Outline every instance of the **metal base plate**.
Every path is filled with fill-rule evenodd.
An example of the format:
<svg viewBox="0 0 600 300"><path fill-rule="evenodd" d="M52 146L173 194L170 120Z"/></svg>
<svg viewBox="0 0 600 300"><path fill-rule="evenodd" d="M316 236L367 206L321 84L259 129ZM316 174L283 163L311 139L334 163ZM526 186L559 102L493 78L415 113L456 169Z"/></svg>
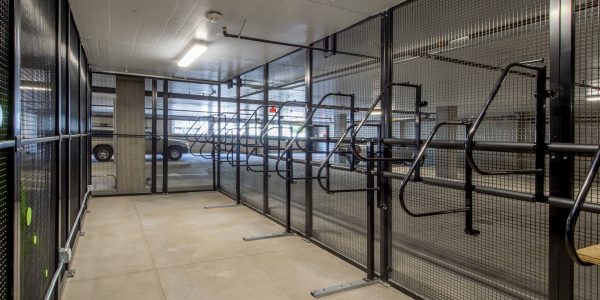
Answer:
<svg viewBox="0 0 600 300"><path fill-rule="evenodd" d="M363 279L355 281L341 284L324 288L311 291L311 295L315 298L319 298L328 296L360 288L380 283L376 280Z"/></svg>
<svg viewBox="0 0 600 300"><path fill-rule="evenodd" d="M246 241L252 241L268 239L283 237L289 236L293 236L295 234L291 233L284 232L282 233L275 233L261 234L255 235L248 237L243 237L243 240Z"/></svg>
<svg viewBox="0 0 600 300"><path fill-rule="evenodd" d="M240 204L235 203L233 204L209 204L204 206L205 210L206 209L225 208L238 206Z"/></svg>

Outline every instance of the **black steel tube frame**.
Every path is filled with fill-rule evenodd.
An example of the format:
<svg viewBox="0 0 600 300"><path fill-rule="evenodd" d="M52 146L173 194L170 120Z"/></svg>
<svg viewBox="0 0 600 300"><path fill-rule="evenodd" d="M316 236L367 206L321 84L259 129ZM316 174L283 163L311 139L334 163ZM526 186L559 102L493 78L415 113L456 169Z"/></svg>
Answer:
<svg viewBox="0 0 600 300"><path fill-rule="evenodd" d="M235 112L236 120L236 128L237 130L236 135L239 140L240 134L240 108L241 102L240 104L241 97L240 99L241 91L241 78L237 76L236 81L236 114ZM240 204L242 200L241 195L241 171L239 163L235 167L236 184L235 187L235 195L237 203ZM234 144L232 147L236 147L236 161L240 161L241 156L240 155L240 151L241 149L238 143L237 148Z"/></svg>
<svg viewBox="0 0 600 300"><path fill-rule="evenodd" d="M337 142L321 164L318 169L316 178L318 183L321 188L329 194L340 193L358 192L362 192L375 191L380 189L376 187L370 188L348 189L331 189L330 184L330 178L329 169L331 166L330 161L335 152L342 144L344 139L357 125L353 124L348 127L345 131L341 138ZM350 160L350 171L355 171L354 163ZM326 167L328 170L328 176L322 176L322 172ZM321 179L326 179L327 181L324 185Z"/></svg>
<svg viewBox="0 0 600 300"><path fill-rule="evenodd" d="M498 175L521 174L535 174L535 179L536 199L541 202L545 200L544 192L545 190L545 143L546 117L545 102L548 94L546 88L546 66L539 67L531 64L543 62L543 59L533 61L512 63L506 66L502 71L491 92L487 98L483 107L467 134L465 145L465 157L470 167L476 172L482 175ZM485 118L488 110L504 83L513 68L517 67L532 70L537 72L536 81L536 114L535 129L536 133L535 140L535 169L513 170L483 170L477 165L473 157L473 141L478 129Z"/></svg>
<svg viewBox="0 0 600 300"><path fill-rule="evenodd" d="M369 118L380 103L384 96L391 92L392 87L400 86L414 88L416 92L415 99L415 109L414 113L415 127L415 136L420 138L421 114L421 108L427 104L421 101L422 91L422 86L408 83L390 83L385 85L382 91L375 100L367 112L365 116L358 125L351 136L352 145L350 147L354 155L362 161L366 161L370 160L374 161L407 162L412 162L414 159L394 158L368 158L361 155L354 146L354 141L356 141L357 136L360 131L367 123ZM415 156L418 151L420 144L420 139L416 137L415 148Z"/></svg>
<svg viewBox="0 0 600 300"><path fill-rule="evenodd" d="M294 144L297 143L298 138L301 132L308 128L312 125L312 121L315 114L318 110L322 108L324 101L330 97L336 96L341 97L345 97L349 98L351 104L349 109L351 113L351 123L354 124L354 115L355 111L354 100L354 94L347 94L339 92L340 93L328 93L321 97L321 98L314 108L312 104L312 96L309 102L307 98L307 103L311 102L311 108L305 120L296 132L293 138L289 141L277 160L276 165L276 171L278 175L283 179L289 179L280 174L279 163L280 161L284 160L286 153L287 152L293 149ZM307 176L304 178L297 178L292 180L303 179L307 180L312 179L317 179L317 177ZM327 128L327 137L326 141L327 143L327 147L329 147L329 131ZM310 147L307 146L308 152L312 154L312 146ZM309 140L311 136L307 133L307 140ZM326 150L329 152L329 149Z"/></svg>
<svg viewBox="0 0 600 300"><path fill-rule="evenodd" d="M313 78L313 50L306 50L305 67L305 76L304 80L305 86L305 99L307 112L310 113L313 109ZM312 180L306 180L305 185L305 239L310 240L312 236L313 222L313 194L312 196L313 188L313 184ZM305 178L311 178L313 175L311 164L312 160L312 153L308 152L305 155ZM309 126L306 130L306 136L310 137L314 134L312 128ZM313 149L313 143L309 140L307 140L306 145L307 149ZM312 125L312 120L309 120L307 125Z"/></svg>
<svg viewBox="0 0 600 300"><path fill-rule="evenodd" d="M441 127L451 125L464 126L468 126L472 125L468 122L456 121L457 122L448 121L446 122L441 122L434 127L425 143L424 143L409 170L401 183L399 190L399 199L401 207L407 214L413 217L423 217L447 214L467 212L471 211L472 208L468 206L466 207L455 209L441 210L418 213L413 212L409 210L405 203L404 194L406 187L412 176L415 170L417 165L419 165L424 156L429 145ZM468 174L464 177L468 180ZM465 173L468 173L467 169Z"/></svg>
<svg viewBox="0 0 600 300"><path fill-rule="evenodd" d="M290 47L300 48L305 49L317 51L321 51L326 53L347 55L372 59L376 59L378 58L367 55L352 53L343 51L339 51L335 50L335 47L331 49L295 44L270 40L258 38L243 36L241 34L233 35L227 32L227 27L223 27L222 30L223 36L229 38L234 38L243 40L247 40L256 42L272 44Z"/></svg>
<svg viewBox="0 0 600 300"><path fill-rule="evenodd" d="M238 135L235 144L245 147L245 148L250 147L254 147L258 142L258 137L255 137L255 144L249 144L248 142L249 136L249 132L247 127L254 117L255 123L258 119L258 110L268 108L268 105L261 105L256 108L240 128L240 131L247 130L247 134L244 135L246 139L246 143L242 144L241 140L242 138L242 134ZM239 161L233 162L235 161L229 159L230 155L233 156L233 146L228 152L226 156L228 163L232 166L236 166L233 164L237 164L242 163ZM248 158L248 151L246 151L246 165L240 165L245 167L249 165ZM262 166L260 165L254 165L257 166Z"/></svg>
<svg viewBox="0 0 600 300"><path fill-rule="evenodd" d="M162 193L168 193L168 121L169 115L168 111L169 103L168 98L169 100L169 81L164 80L163 83L163 151L162 155L163 171Z"/></svg>
<svg viewBox="0 0 600 300"><path fill-rule="evenodd" d="M565 229L565 242L568 253L572 260L580 265L587 266L593 265L592 263L584 262L578 254L575 243L575 234L576 226L582 207L585 202L594 180L600 167L600 149L599 149L593 159L590 167L583 184L579 191L572 208L567 218Z"/></svg>
<svg viewBox="0 0 600 300"><path fill-rule="evenodd" d="M158 109L157 104L158 106L158 95L157 91L158 85L157 79L152 79L152 133L152 157L151 174L152 178L151 187L151 193L155 194L157 187L157 151L158 147L157 140L157 127Z"/></svg>

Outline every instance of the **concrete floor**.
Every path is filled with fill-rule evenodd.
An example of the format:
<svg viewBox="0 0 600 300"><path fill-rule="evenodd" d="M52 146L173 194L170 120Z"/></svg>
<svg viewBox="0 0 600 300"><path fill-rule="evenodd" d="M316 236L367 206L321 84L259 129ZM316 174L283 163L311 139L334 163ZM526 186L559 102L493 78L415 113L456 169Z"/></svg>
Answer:
<svg viewBox="0 0 600 300"><path fill-rule="evenodd" d="M73 264L77 276L68 279L62 300L79 299L145 299L313 299L308 292L312 290L362 278L366 274L314 245L303 241L299 236L250 242L244 242L241 237L259 233L280 232L281 227L243 206L207 210L202 207L210 203L231 203L230 199L217 192L197 193L126 197L92 198L90 204L91 213L87 214L83 227L86 234L78 239ZM328 297L325 299L411 299L394 289L380 284Z"/></svg>

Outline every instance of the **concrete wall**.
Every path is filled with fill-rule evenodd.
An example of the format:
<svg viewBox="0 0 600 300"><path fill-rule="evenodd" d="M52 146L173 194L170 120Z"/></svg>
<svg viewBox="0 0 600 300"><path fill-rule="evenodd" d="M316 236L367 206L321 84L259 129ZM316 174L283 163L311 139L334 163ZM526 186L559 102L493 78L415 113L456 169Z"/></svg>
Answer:
<svg viewBox="0 0 600 300"><path fill-rule="evenodd" d="M117 77L116 86L115 120L114 127L117 134L135 135L141 137L116 137L115 157L117 172L117 193L142 193L147 191L145 185L145 140L143 137L144 133L145 117L144 104L145 96L145 83L144 79L121 76Z"/></svg>

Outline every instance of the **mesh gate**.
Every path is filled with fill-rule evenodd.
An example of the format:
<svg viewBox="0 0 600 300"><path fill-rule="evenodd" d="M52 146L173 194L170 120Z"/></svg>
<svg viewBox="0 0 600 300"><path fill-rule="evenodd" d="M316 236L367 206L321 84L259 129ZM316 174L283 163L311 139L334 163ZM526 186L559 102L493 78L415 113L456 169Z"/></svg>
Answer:
<svg viewBox="0 0 600 300"><path fill-rule="evenodd" d="M429 103L423 110L431 117L424 121L421 138L426 138L434 124L445 121L470 120L476 116L497 79L502 68L510 63L542 59L548 60L549 45L548 0L514 1L438 1L420 0L401 5L394 12L394 37L393 42L394 82L409 82L423 85L423 100ZM463 233L465 214L452 214L419 218L411 218L397 206L399 181L394 181L393 212L392 280L422 297L436 299L494 299L505 298L534 299L547 297L548 210L545 205L474 194L474 227L482 233L476 237ZM535 77L531 73L518 70L510 73L475 138L480 141L532 143L535 136ZM465 191L410 182L405 197L410 209L417 212L463 207ZM420 172L422 176L459 182L464 182L465 154L463 150L429 149ZM527 169L534 160L533 154L490 152L479 151L474 154L475 160L486 169ZM474 175L473 182L477 185L530 193L534 192L534 175L481 176ZM439 135L438 140L465 141L465 128L449 127ZM394 90L394 109L406 110L413 102L403 100L406 92ZM395 138L414 138L402 130L394 130ZM407 167L395 166L393 172L406 173ZM394 128L402 128L402 123L395 123Z"/></svg>
<svg viewBox="0 0 600 300"><path fill-rule="evenodd" d="M337 34L335 43L338 51L350 52L358 55L314 53L313 78L313 103L317 103L325 94L338 92L354 95L355 106L358 111L355 116L357 122L363 118L365 109L370 106L379 93L380 87L380 35L381 25L380 18L374 17ZM362 265L366 265L366 230L367 204L365 192L327 194L314 182L313 187L313 238L344 256ZM327 125L331 134L331 143L335 143L351 123L348 98L334 97L330 100L326 100L327 108L316 113L313 123ZM366 175L339 170L331 170L330 178L334 189L366 188ZM348 158L335 154L332 163L348 167ZM333 41L322 40L314 45L318 47L324 47ZM320 164L323 160L323 155L313 155L313 160ZM377 135L366 128L361 134L373 136ZM319 150L325 150L327 145L321 141L317 146ZM313 167L313 174L316 174L317 168Z"/></svg>
<svg viewBox="0 0 600 300"><path fill-rule="evenodd" d="M272 134L281 141L281 147L285 147L285 140L293 136L305 118L306 111L305 106L306 102L304 77L305 75L306 51L299 50L269 63L269 76L268 80L269 100L270 105L277 106L287 102L297 102L285 107L282 113L282 136L278 136L277 131ZM275 173L270 173L268 188L269 214L281 222L285 222L286 181ZM299 180L291 186L291 199L290 220L292 228L301 232L305 231L305 180ZM268 168L272 171L276 169L276 162L281 155L281 151L271 151L268 162ZM305 177L305 166L300 163L293 163L293 177ZM292 156L297 159L304 160L306 155L301 151L296 151ZM283 174L287 164L281 162L279 167ZM278 143L272 142L273 146Z"/></svg>
<svg viewBox="0 0 600 300"><path fill-rule="evenodd" d="M11 227L9 216L10 202L8 192L8 156L9 152L4 150L0 152L0 299L8 299L9 293L9 260L11 248L9 240ZM0 35L1 39L0 44L0 113L0 140L4 140L8 139L8 130L9 108L11 105L9 98L9 49L10 42L9 37L9 0L4 0L0 2Z"/></svg>

